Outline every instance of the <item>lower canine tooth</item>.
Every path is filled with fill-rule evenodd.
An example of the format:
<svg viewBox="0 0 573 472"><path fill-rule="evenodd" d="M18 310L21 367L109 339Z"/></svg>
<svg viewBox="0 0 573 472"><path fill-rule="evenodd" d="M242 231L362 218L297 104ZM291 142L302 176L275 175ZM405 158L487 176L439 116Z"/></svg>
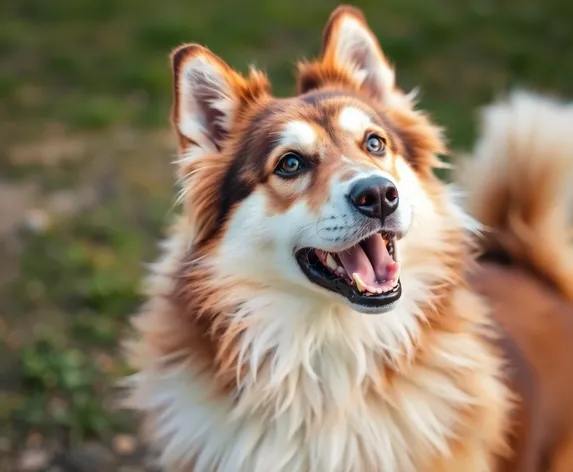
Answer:
<svg viewBox="0 0 573 472"><path fill-rule="evenodd" d="M358 274L357 273L353 273L353 278L356 284L358 291L363 292L367 291L367 289L365 285L361 280Z"/></svg>

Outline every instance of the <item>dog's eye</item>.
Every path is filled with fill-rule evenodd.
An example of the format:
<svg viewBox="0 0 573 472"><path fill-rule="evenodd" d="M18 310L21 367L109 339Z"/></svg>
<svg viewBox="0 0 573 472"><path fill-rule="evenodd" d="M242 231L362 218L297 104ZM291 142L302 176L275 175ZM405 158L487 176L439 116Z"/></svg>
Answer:
<svg viewBox="0 0 573 472"><path fill-rule="evenodd" d="M288 152L281 158L275 170L275 174L285 177L289 177L294 175L304 169L304 163L301 157L297 154L293 152Z"/></svg>
<svg viewBox="0 0 573 472"><path fill-rule="evenodd" d="M380 156L384 156L386 149L386 143L385 139L373 133L371 133L366 136L365 147L367 152L373 155Z"/></svg>

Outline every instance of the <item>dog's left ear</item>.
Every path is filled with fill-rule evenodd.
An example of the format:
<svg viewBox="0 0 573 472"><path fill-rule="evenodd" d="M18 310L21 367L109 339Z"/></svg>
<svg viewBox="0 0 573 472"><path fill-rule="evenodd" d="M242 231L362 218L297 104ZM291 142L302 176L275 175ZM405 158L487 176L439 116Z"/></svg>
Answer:
<svg viewBox="0 0 573 472"><path fill-rule="evenodd" d="M323 33L321 60L314 63L303 63L299 65L299 92L303 93L318 87L331 84L341 84L366 91L378 100L383 102L389 100L396 91L394 70L384 54L374 34L368 26L364 15L361 11L354 7L344 5L337 7L331 15Z"/></svg>

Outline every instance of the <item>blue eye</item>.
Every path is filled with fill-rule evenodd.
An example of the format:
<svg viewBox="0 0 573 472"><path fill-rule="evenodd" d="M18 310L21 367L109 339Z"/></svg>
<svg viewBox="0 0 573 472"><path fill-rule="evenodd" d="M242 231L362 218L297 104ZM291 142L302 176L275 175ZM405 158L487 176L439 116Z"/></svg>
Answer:
<svg viewBox="0 0 573 472"><path fill-rule="evenodd" d="M290 177L296 174L305 168L302 158L295 152L288 152L282 157L276 167L275 172L277 175L285 177Z"/></svg>
<svg viewBox="0 0 573 472"><path fill-rule="evenodd" d="M366 138L365 147L367 152L373 155L380 156L384 156L386 149L386 141L381 137L371 132Z"/></svg>

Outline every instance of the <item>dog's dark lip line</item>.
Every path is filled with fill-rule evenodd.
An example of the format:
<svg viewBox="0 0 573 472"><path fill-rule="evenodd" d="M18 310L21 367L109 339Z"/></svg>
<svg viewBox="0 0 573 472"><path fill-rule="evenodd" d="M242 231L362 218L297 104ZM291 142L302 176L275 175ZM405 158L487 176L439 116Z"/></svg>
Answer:
<svg viewBox="0 0 573 472"><path fill-rule="evenodd" d="M321 265L313 264L310 259L313 255L316 248L306 247L295 252L295 257L299 266L309 281L323 288L346 298L351 304L368 308L381 309L393 304L401 297L402 291L401 281L398 279L397 289L384 293L373 295L365 295L358 291L344 279L328 272L327 268ZM375 234L383 234L390 235L394 241L398 239L395 232L384 230L377 230L370 233L357 240L346 248L347 249L358 244L362 241ZM336 252L344 251L346 249L341 249Z"/></svg>

